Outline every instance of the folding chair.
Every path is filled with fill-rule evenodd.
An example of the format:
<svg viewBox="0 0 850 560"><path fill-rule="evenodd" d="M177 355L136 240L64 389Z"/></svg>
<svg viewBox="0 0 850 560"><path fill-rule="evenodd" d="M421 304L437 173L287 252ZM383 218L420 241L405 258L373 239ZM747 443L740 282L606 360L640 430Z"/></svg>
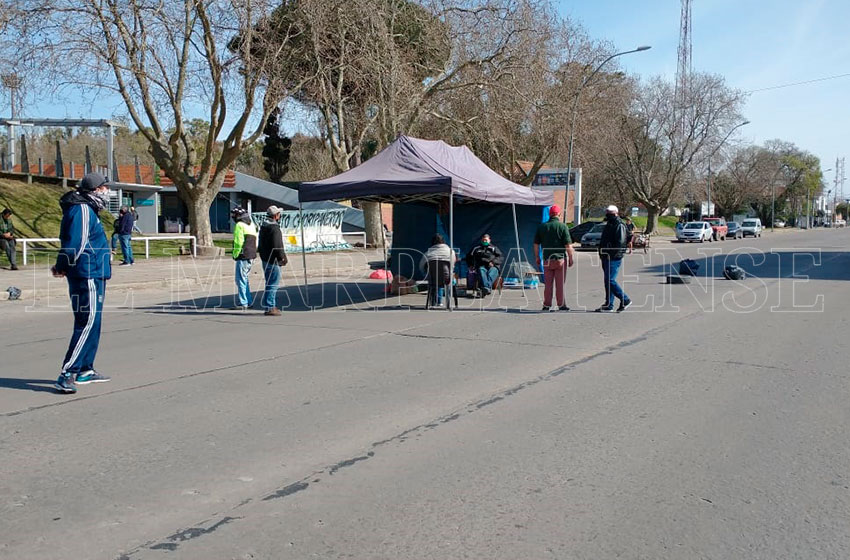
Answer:
<svg viewBox="0 0 850 560"><path fill-rule="evenodd" d="M439 288L445 288L445 307L448 311L452 311L452 299L454 299L455 306L457 306L457 294L452 281L451 263L446 260L433 260L428 262L427 273L428 287L428 291L426 299L426 309L436 306L436 302L438 297Z"/></svg>

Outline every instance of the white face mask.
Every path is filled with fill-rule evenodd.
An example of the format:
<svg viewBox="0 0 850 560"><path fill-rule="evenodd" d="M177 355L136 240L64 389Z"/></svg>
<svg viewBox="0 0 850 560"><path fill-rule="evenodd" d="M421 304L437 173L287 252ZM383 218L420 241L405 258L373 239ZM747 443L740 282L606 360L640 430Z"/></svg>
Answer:
<svg viewBox="0 0 850 560"><path fill-rule="evenodd" d="M89 198L94 204L97 207L98 211L102 210L108 206L110 199L109 194L109 190L108 189L104 190L96 190L89 193Z"/></svg>

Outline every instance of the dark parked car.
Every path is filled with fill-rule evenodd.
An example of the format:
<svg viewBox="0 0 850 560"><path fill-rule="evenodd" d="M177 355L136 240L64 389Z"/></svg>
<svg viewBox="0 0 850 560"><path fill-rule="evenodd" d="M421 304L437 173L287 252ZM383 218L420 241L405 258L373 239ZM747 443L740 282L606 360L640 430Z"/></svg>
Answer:
<svg viewBox="0 0 850 560"><path fill-rule="evenodd" d="M585 221L580 224L573 227L569 229L570 236L573 243L580 243L583 236L591 230L596 224L601 223L598 221Z"/></svg>
<svg viewBox="0 0 850 560"><path fill-rule="evenodd" d="M727 222L728 229L727 236L733 239L743 238L743 232L741 226L738 222L731 221L733 222Z"/></svg>

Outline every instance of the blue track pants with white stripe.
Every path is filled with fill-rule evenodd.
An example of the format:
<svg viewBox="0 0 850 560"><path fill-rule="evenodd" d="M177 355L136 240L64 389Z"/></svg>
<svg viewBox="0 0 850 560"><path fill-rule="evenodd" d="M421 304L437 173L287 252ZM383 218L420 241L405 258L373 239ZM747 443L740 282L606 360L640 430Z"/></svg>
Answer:
<svg viewBox="0 0 850 560"><path fill-rule="evenodd" d="M70 375L88 371L93 369L95 357L98 349L101 330L101 321L106 280L102 279L67 277L69 288L72 309L74 316L74 331L63 363L62 370L62 375Z"/></svg>

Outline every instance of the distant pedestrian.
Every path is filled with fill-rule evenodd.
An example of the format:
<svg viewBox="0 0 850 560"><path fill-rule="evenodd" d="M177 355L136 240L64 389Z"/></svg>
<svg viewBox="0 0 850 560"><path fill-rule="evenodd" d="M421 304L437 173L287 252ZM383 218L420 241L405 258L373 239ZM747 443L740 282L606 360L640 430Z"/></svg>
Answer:
<svg viewBox="0 0 850 560"><path fill-rule="evenodd" d="M609 312L614 310L614 297L618 298L621 302L616 312L621 312L628 308L632 302L617 282L617 277L628 243L628 232L626 226L618 216L618 208L612 204L606 208L606 223L601 236L599 252L603 273L605 292L605 303L595 311L602 312Z"/></svg>
<svg viewBox="0 0 850 560"><path fill-rule="evenodd" d="M135 220L134 221L133 215L129 210L127 206L122 206L119 212L117 231L123 257L123 262L119 265L134 265L134 260L131 242L131 237Z"/></svg>
<svg viewBox="0 0 850 560"><path fill-rule="evenodd" d="M237 304L232 308L236 310L246 310L251 306L252 300L249 282L249 275L253 261L257 256L257 244L258 232L249 213L239 206L232 211L231 215L235 223L233 234L233 243L232 254L235 261L235 280L237 291Z"/></svg>
<svg viewBox="0 0 850 560"><path fill-rule="evenodd" d="M134 206L131 206L129 210L133 217L134 222L132 232L142 234L142 230L138 226L139 219L139 215Z"/></svg>
<svg viewBox="0 0 850 560"><path fill-rule="evenodd" d="M16 240L15 236L16 232L11 219L12 213L11 209L5 208L0 215L0 247L6 254L10 263L11 270L18 270L16 263Z"/></svg>
<svg viewBox="0 0 850 560"><path fill-rule="evenodd" d="M264 271L265 283L265 289L263 301L263 306L265 310L265 315L276 316L282 315L276 304L276 296L281 276L281 267L287 264L288 260L279 223L282 211L277 206L270 206L267 210L267 220L259 230L259 252Z"/></svg>
<svg viewBox="0 0 850 560"><path fill-rule="evenodd" d="M544 294L543 311L549 311L552 304L553 288L556 294L557 305L561 311L569 311L565 298L565 287L566 269L574 265L574 252L572 246L572 242L568 227L558 219L562 209L557 205L552 205L549 211L549 220L539 226L535 235L533 248L539 271L541 263L540 251L542 246L544 271Z"/></svg>
<svg viewBox="0 0 850 560"><path fill-rule="evenodd" d="M106 282L111 276L110 251L106 235L98 215L109 203L109 185L104 177L97 173L89 173L82 178L77 189L62 196L60 200L63 216L60 228L61 247L52 271L54 277L66 277L69 287L70 301L74 317L74 329L59 376L54 386L60 393L76 393L76 385L109 381L110 378L99 373L93 367L99 344L102 313Z"/></svg>
<svg viewBox="0 0 850 560"><path fill-rule="evenodd" d="M112 227L113 227L113 231L110 242L111 252L112 255L116 254L117 249L119 242L119 235L118 231L119 229L120 219L116 218L113 222ZM120 215L120 209L119 211L119 217Z"/></svg>

